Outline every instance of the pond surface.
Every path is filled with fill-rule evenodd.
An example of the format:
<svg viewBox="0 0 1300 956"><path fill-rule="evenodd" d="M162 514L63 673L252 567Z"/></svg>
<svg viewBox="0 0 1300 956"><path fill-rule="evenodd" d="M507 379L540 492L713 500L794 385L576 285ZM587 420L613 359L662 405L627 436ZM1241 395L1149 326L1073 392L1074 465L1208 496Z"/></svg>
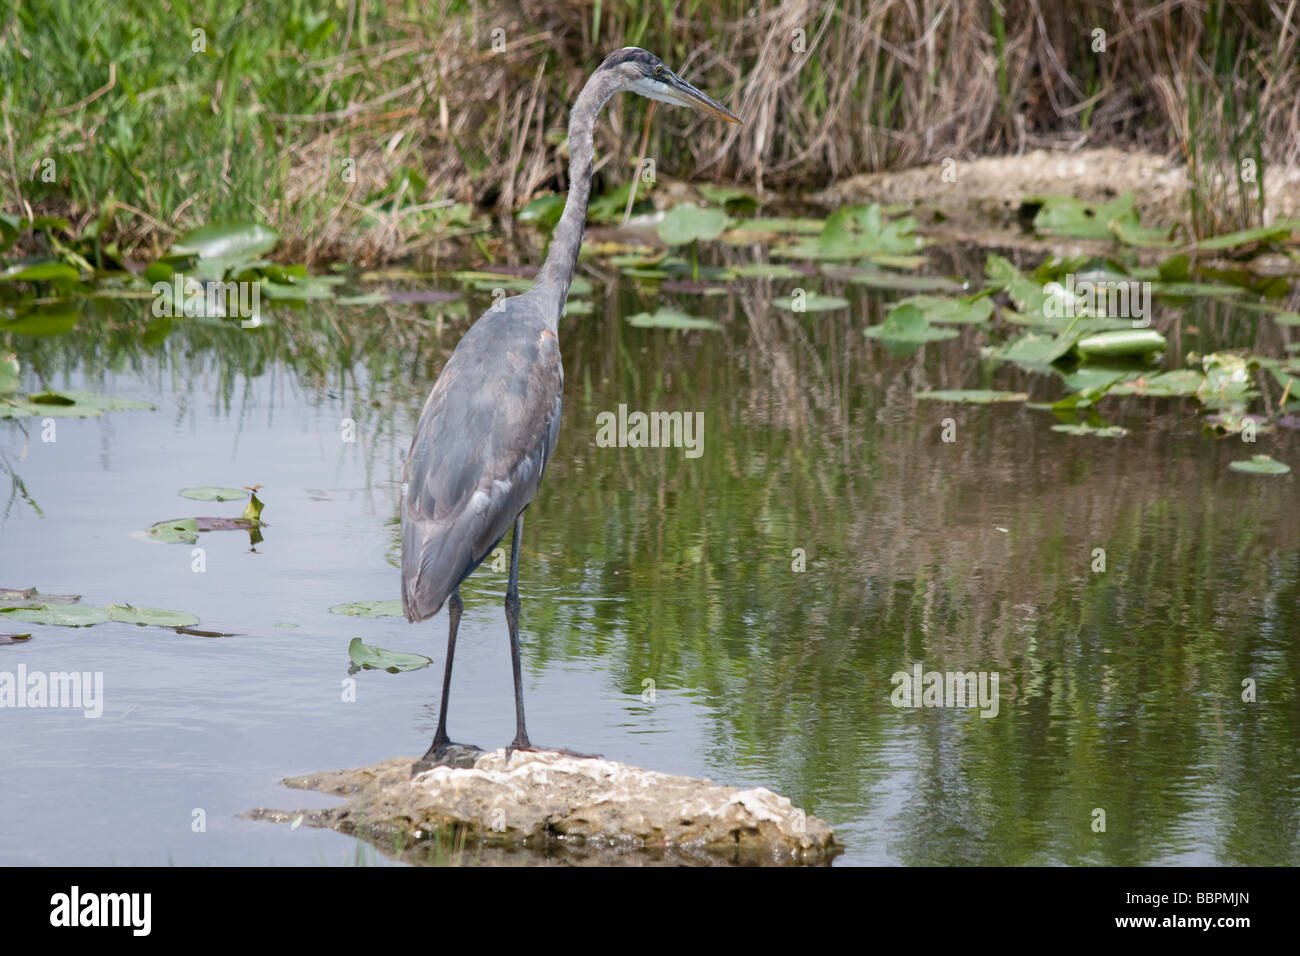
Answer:
<svg viewBox="0 0 1300 956"><path fill-rule="evenodd" d="M973 330L897 358L861 333L883 318L882 297L849 289L849 309L795 315L769 305L793 283L746 281L735 295L666 297L723 330L682 332L629 326L622 318L661 303L625 280L559 327L567 371L563 434L539 496L527 513L521 576L526 705L533 741L742 786L766 785L828 821L847 848L839 864L1300 864L1300 827L1300 522L1295 479L1236 475L1227 464L1257 450L1300 462L1298 435L1281 428L1252 446L1203 434L1192 400L1109 397L1106 418L1131 430L1120 440L1055 434L1050 414L1021 405L977 407L914 401L921 388L1004 388L1059 398L1060 380L979 360ZM425 394L468 321L439 305L277 308L263 329L181 318L140 338L149 303L90 302L70 334L14 340L28 389L85 389L152 402L157 409L58 421L55 442L42 442L40 421L0 422L0 585L193 612L218 639L112 622L86 628L6 624L34 638L0 649L0 670L103 672L103 717L62 709L0 711L1 864L341 864L387 860L347 836L238 819L249 808L331 805L331 798L281 789L280 777L423 753L435 727L446 635L445 614L421 625L330 614L339 602L396 599L401 465ZM448 725L456 740L501 747L514 733L502 571L485 564L468 582ZM1261 316L1207 304L1156 313L1173 355L1237 346L1279 355L1287 333ZM206 570L196 574L191 545L137 541L129 533L173 517L240 514L242 502L198 503L177 496L195 485L262 486L264 539L253 547L242 530L202 534ZM894 673L926 670L997 672L1001 685L996 718L963 708L892 706ZM627 410L703 413L703 449L600 447L597 415ZM356 674L356 701L343 701L351 638L435 659L427 670ZM356 421L356 441L342 441L342 419ZM949 267L978 276L981 258ZM473 295L470 316L491 303Z"/></svg>

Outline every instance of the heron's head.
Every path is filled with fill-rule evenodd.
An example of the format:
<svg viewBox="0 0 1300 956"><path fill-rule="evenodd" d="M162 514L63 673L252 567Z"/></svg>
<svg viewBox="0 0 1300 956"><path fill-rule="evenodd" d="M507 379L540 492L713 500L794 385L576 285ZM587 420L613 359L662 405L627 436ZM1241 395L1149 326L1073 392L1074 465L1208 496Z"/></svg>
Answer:
<svg viewBox="0 0 1300 956"><path fill-rule="evenodd" d="M625 47L609 55L601 65L601 70L613 72L622 79L622 89L659 101L693 108L728 122L739 124L741 120L720 104L670 70L660 59L646 50L635 47Z"/></svg>

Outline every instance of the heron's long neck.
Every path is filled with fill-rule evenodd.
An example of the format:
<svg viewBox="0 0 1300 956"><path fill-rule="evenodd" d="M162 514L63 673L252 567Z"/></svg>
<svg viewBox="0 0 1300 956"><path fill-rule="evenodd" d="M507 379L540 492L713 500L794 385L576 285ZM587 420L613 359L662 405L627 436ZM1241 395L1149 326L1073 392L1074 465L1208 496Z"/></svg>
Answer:
<svg viewBox="0 0 1300 956"><path fill-rule="evenodd" d="M620 84L619 76L598 69L586 83L573 108L569 126L570 171L569 192L562 215L552 234L548 255L538 274L536 286L547 291L548 297L557 295L558 299L546 313L557 321L571 283L584 232L591 187L593 163L593 126L598 113Z"/></svg>

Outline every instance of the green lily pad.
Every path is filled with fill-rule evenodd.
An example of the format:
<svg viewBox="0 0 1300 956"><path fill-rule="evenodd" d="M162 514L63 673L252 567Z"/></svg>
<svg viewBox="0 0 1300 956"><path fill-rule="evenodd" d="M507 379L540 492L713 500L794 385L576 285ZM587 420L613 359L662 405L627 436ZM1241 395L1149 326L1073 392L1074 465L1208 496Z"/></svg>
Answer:
<svg viewBox="0 0 1300 956"><path fill-rule="evenodd" d="M1028 393L973 389L975 390L940 390L920 392L916 393L915 398L941 401L972 404L1012 403L1027 401Z"/></svg>
<svg viewBox="0 0 1300 956"><path fill-rule="evenodd" d="M153 625L169 627L190 627L198 623L199 618L186 612L151 608L141 608L128 605L110 605L107 610L111 621L140 625Z"/></svg>
<svg viewBox="0 0 1300 956"><path fill-rule="evenodd" d="M984 324L991 318L993 310L992 301L986 296L977 296L958 298L951 298L928 295L915 295L900 301L893 307L912 306L919 308L932 323L951 324Z"/></svg>
<svg viewBox="0 0 1300 956"><path fill-rule="evenodd" d="M1203 373L1194 369L1178 369L1154 375L1149 378L1140 377L1135 380L1116 385L1110 390L1113 395L1134 395L1150 397L1183 397L1196 395L1206 380Z"/></svg>
<svg viewBox="0 0 1300 956"><path fill-rule="evenodd" d="M879 204L840 208L828 218L821 232L816 238L792 245L773 249L771 254L794 258L838 260L867 258L874 259L881 256L909 256L925 246L924 238L913 234L917 224L914 218L908 216L887 222Z"/></svg>
<svg viewBox="0 0 1300 956"><path fill-rule="evenodd" d="M762 200L745 190L734 186L725 186L706 183L700 183L697 187L702 196L710 202L737 210L752 211L762 205Z"/></svg>
<svg viewBox="0 0 1300 956"><path fill-rule="evenodd" d="M242 489L225 487L203 486L182 489L179 493L181 497L202 501L217 501L240 500L248 497L248 493Z"/></svg>
<svg viewBox="0 0 1300 956"><path fill-rule="evenodd" d="M864 329L864 334L869 337L900 344L915 345L957 337L960 333L955 329L934 327L919 308L910 305L895 308L889 312L883 323Z"/></svg>
<svg viewBox="0 0 1300 956"><path fill-rule="evenodd" d="M107 622L110 618L109 611L103 608L72 604L34 604L34 605L5 608L0 608L0 614L13 619L36 624L76 627L85 627Z"/></svg>
<svg viewBox="0 0 1300 956"><path fill-rule="evenodd" d="M726 228L728 221L726 213L718 208L703 208L691 203L683 203L668 211L657 228L658 237L667 245L683 245L695 241L716 239Z"/></svg>
<svg viewBox="0 0 1300 956"><path fill-rule="evenodd" d="M202 259L233 259L241 257L251 258L270 251L279 240L279 234L275 230L256 222L225 222L206 225L193 230L182 237L169 250L172 255L195 255Z"/></svg>
<svg viewBox="0 0 1300 956"><path fill-rule="evenodd" d="M143 531L132 531L130 536L138 540L165 543L196 543L198 539L198 523L196 518L184 518L160 522Z"/></svg>
<svg viewBox="0 0 1300 956"><path fill-rule="evenodd" d="M1112 237L1112 221L1131 231L1139 228L1134 196L1130 191L1106 203L1093 203L1071 197L1051 196L1032 198L1026 201L1042 204L1034 219L1034 229L1040 233L1085 239L1108 239Z"/></svg>
<svg viewBox="0 0 1300 956"><path fill-rule="evenodd" d="M1167 344L1163 335L1157 330L1148 328L1108 331L1086 336L1078 340L1075 346L1079 353L1086 359L1092 356L1106 357L1143 355L1164 350Z"/></svg>
<svg viewBox="0 0 1300 956"><path fill-rule="evenodd" d="M352 602L333 606L329 609L330 613L350 616L370 618L387 617L404 617L404 612L401 600L386 600L382 601L368 601Z"/></svg>
<svg viewBox="0 0 1300 956"><path fill-rule="evenodd" d="M1256 454L1249 459L1233 461L1229 466L1231 470L1243 473L1259 475L1279 476L1290 473L1291 469L1287 464L1276 460L1265 454Z"/></svg>
<svg viewBox="0 0 1300 956"><path fill-rule="evenodd" d="M393 673L424 668L432 664L432 659L423 655L391 651L375 646L366 644L359 638L353 638L348 647L349 658L355 668L362 669L378 669Z"/></svg>
<svg viewBox="0 0 1300 956"><path fill-rule="evenodd" d="M697 329L720 330L722 326L716 321L689 315L667 307L661 307L653 313L642 312L628 317L627 322L635 327L692 330Z"/></svg>
<svg viewBox="0 0 1300 956"><path fill-rule="evenodd" d="M109 411L134 410L151 410L155 407L148 403L135 400L110 397L87 392L70 391L59 393L50 392L29 396L26 400L9 399L0 401L0 418L45 417L59 417L74 418L97 417Z"/></svg>
<svg viewBox="0 0 1300 956"><path fill-rule="evenodd" d="M773 301L773 305L784 310L795 312L808 312L827 311L845 308L849 305L849 300L839 297L826 295L813 291L808 291L799 302L794 296L778 297ZM796 304L802 305L802 308L796 308Z"/></svg>
<svg viewBox="0 0 1300 956"><path fill-rule="evenodd" d="M1007 361L1035 371L1041 371L1071 350L1074 339L1070 336L1029 332L1003 346L987 348L982 353L986 357L1001 361Z"/></svg>

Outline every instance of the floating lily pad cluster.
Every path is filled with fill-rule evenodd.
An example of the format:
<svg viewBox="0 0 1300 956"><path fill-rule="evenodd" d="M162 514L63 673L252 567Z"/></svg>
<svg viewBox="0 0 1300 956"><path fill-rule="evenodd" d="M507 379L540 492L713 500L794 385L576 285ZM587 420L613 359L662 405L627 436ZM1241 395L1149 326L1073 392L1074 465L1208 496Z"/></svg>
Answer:
<svg viewBox="0 0 1300 956"><path fill-rule="evenodd" d="M42 418L77 418L98 417L110 411L139 410L151 410L155 407L149 403L132 399L112 397L84 391L57 391L47 390L36 393L22 394L19 390L21 380L19 360L15 356L0 355L0 419L9 419L33 417Z"/></svg>
<svg viewBox="0 0 1300 956"><path fill-rule="evenodd" d="M149 625L173 628L189 628L198 623L199 618L187 612L155 608L138 607L128 604L117 604L101 607L80 604L80 595L43 595L34 588L18 589L0 588L0 628L13 621L35 624L74 627L88 627L111 621L145 626ZM25 638L31 635L6 635L11 638L16 637Z"/></svg>
<svg viewBox="0 0 1300 956"><path fill-rule="evenodd" d="M252 486L245 489L214 486L201 486L182 489L179 495L195 501L218 502L249 499L240 517L191 517L172 519L159 522L147 529L130 532L133 538L154 543L174 543L193 544L197 542L199 533L216 531L241 530L249 533L251 543L255 545L263 540L260 531L263 525L260 517L265 504L255 494L261 486Z"/></svg>

